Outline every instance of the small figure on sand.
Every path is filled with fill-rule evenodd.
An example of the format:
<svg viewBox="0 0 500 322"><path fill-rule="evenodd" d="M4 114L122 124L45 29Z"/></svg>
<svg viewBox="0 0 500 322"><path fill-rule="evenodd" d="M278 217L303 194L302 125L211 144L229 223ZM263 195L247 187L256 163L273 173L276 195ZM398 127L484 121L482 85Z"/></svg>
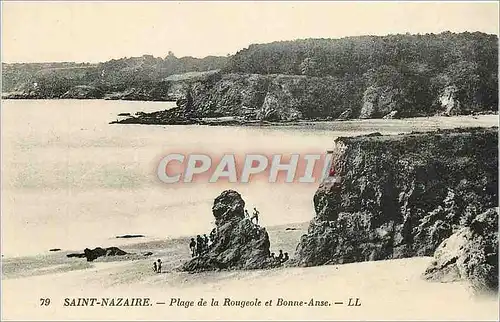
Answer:
<svg viewBox="0 0 500 322"><path fill-rule="evenodd" d="M203 252L203 246L204 242L203 238L199 235L197 235L196 240L196 256L200 256Z"/></svg>
<svg viewBox="0 0 500 322"><path fill-rule="evenodd" d="M161 259L158 259L157 262L157 273L161 273L162 267L162 263Z"/></svg>
<svg viewBox="0 0 500 322"><path fill-rule="evenodd" d="M250 216L248 212L249 211L245 209L244 213L245 211L245 218L250 218Z"/></svg>
<svg viewBox="0 0 500 322"><path fill-rule="evenodd" d="M155 260L153 263L153 270L156 274L157 270L157 264Z"/></svg>
<svg viewBox="0 0 500 322"><path fill-rule="evenodd" d="M270 255L272 259L275 259L275 253L273 253L275 252L271 253L271 255Z"/></svg>
<svg viewBox="0 0 500 322"><path fill-rule="evenodd" d="M255 224L258 225L259 217L260 212L254 207L253 210L253 214L251 218L250 219L253 223L253 219L255 219Z"/></svg>
<svg viewBox="0 0 500 322"><path fill-rule="evenodd" d="M191 238L191 243L190 241L189 247L191 252L191 256L194 257L195 257L196 251L196 242L194 238Z"/></svg>
<svg viewBox="0 0 500 322"><path fill-rule="evenodd" d="M282 262L283 263L287 261L288 259L289 261L289 256L287 252L285 252L284 255Z"/></svg>

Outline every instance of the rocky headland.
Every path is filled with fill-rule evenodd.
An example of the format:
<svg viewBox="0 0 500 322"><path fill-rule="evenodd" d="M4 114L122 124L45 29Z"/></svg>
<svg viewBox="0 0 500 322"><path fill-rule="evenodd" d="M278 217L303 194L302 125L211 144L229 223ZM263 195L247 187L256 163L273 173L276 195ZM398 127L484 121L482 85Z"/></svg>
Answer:
<svg viewBox="0 0 500 322"><path fill-rule="evenodd" d="M411 108L405 104L411 97L403 95L395 88L371 86L366 87L359 97L352 91L357 90L355 86L348 87L337 78L330 76L320 77L297 75L225 74L219 71L213 71L200 74L181 75L177 78L168 78L158 85L164 89L134 89L120 96L115 96L115 99L152 100L167 100L176 101L176 108L149 113L140 113L112 123L134 124L188 124L233 125L274 122L283 123L304 120L319 121L379 118L402 118L419 116L477 114L486 112L467 108L460 102L456 88L450 85L435 94L431 99L433 106L426 111ZM151 93L161 93L160 97L156 96Z"/></svg>
<svg viewBox="0 0 500 322"><path fill-rule="evenodd" d="M355 137L340 137L335 142L337 153L333 166L338 180L327 180L321 184L314 197L316 216L311 222L307 234L303 235L297 247L293 261L295 265L310 266L390 259L419 256L435 256L436 260L426 272L427 278L432 279L467 279L494 289L498 289L498 212L498 128L471 128L387 136L377 134Z"/></svg>
<svg viewBox="0 0 500 322"><path fill-rule="evenodd" d="M444 32L439 34L346 37L341 39L307 39L251 45L229 57L179 58L170 53L164 58L147 55L140 57L123 58L96 64L76 63L3 64L2 97L13 99L94 99L160 101L176 101L177 109L145 113L122 119L115 123L162 124L209 124L214 125L247 124L253 122L291 122L299 120L336 120L382 118L402 118L441 115L464 115L482 113L496 113L498 104L498 36L481 33L458 33Z"/></svg>

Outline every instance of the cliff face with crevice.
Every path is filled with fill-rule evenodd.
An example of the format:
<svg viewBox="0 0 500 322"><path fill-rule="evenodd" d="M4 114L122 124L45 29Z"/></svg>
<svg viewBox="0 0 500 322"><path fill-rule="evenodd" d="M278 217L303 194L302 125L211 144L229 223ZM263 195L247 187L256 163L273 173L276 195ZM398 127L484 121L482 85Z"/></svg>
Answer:
<svg viewBox="0 0 500 322"><path fill-rule="evenodd" d="M435 101L435 105L423 111L408 105L412 100L411 95L389 86L369 86L363 91L359 91L361 85L354 81L346 82L333 76L317 77L298 75L225 74L219 71L203 72L172 76L159 83L144 87L133 88L127 91L105 96L109 99L176 101L178 106L172 111L161 111L146 113L118 122L119 123L176 124L199 123L197 120L204 118L233 117L241 122L258 121L283 122L301 120L340 120L360 118L393 118L429 115L447 115L472 113L471 109L464 109L453 88L444 88L442 92L424 94L437 96L425 98L430 102Z"/></svg>
<svg viewBox="0 0 500 322"><path fill-rule="evenodd" d="M311 222L308 233L302 237L297 247L294 261L296 265L309 266L421 256L432 256L439 245L459 229L469 226L477 216L498 205L498 128L468 128L433 132L386 136L376 134L372 135L336 139L336 147L343 147L335 160L334 167L339 180L328 180L322 183L314 197L316 216Z"/></svg>
<svg viewBox="0 0 500 322"><path fill-rule="evenodd" d="M186 96L190 96L192 100L185 107L195 112L198 117L213 117L232 116L271 121L285 121L302 119L327 118L333 119L339 117L346 109L348 105L347 96L339 97L339 91L346 88L346 84L341 84L335 77L312 77L296 75L270 75L248 74L218 74L207 80L194 82L186 86Z"/></svg>

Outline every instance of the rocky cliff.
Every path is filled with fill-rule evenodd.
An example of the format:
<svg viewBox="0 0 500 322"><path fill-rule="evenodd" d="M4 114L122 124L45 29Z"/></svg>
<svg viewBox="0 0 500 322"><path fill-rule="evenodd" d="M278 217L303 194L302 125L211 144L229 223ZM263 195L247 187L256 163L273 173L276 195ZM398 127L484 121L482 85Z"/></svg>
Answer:
<svg viewBox="0 0 500 322"><path fill-rule="evenodd" d="M169 113L142 116L123 121L127 123L177 124L200 123L199 118L229 117L258 121L322 120L360 118L384 118L481 113L497 112L498 100L498 36L481 33L456 33L445 32L438 34L345 37L341 39L308 39L252 45L229 57L177 58L171 53L165 58L146 55L109 61L97 64L57 63L29 64L3 64L2 87L3 98L78 98L98 98L151 101L177 101L179 108L171 122Z"/></svg>
<svg viewBox="0 0 500 322"><path fill-rule="evenodd" d="M432 256L437 247L447 238L464 227L469 227L476 217L498 205L498 128L468 128L451 130L390 136L372 135L337 139L335 143L337 155L333 164L338 180L327 180L321 184L314 197L316 216L311 222L308 233L302 237L296 250L294 261L296 265L307 266L322 265L418 256Z"/></svg>
<svg viewBox="0 0 500 322"><path fill-rule="evenodd" d="M120 93L107 97L112 99L147 100L176 100L178 107L173 111L160 111L129 118L117 123L170 124L203 123L199 119L208 118L233 117L241 121L262 121L281 122L301 120L327 120L361 118L380 118L409 117L428 115L468 114L474 110L463 108L453 88L447 87L436 93L426 93L426 101L436 102L425 110L413 108L411 95L403 93L396 88L388 86L379 87L369 86L365 89L355 82L345 82L335 77L317 77L298 75L225 74L219 71L201 73L189 73L189 75L174 75L155 85L145 88L134 88L124 93Z"/></svg>

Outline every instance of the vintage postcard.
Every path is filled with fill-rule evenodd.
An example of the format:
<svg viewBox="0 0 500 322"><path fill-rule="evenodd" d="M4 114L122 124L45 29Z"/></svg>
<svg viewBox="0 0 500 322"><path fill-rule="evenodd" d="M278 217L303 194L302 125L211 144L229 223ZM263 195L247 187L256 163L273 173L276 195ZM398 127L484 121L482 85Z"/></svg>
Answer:
<svg viewBox="0 0 500 322"><path fill-rule="evenodd" d="M159 321L238 320L325 321L342 320L498 320L498 65L499 5L497 1L428 2L326 1L12 1L2 1L1 208L2 319L15 321L38 320Z"/></svg>

